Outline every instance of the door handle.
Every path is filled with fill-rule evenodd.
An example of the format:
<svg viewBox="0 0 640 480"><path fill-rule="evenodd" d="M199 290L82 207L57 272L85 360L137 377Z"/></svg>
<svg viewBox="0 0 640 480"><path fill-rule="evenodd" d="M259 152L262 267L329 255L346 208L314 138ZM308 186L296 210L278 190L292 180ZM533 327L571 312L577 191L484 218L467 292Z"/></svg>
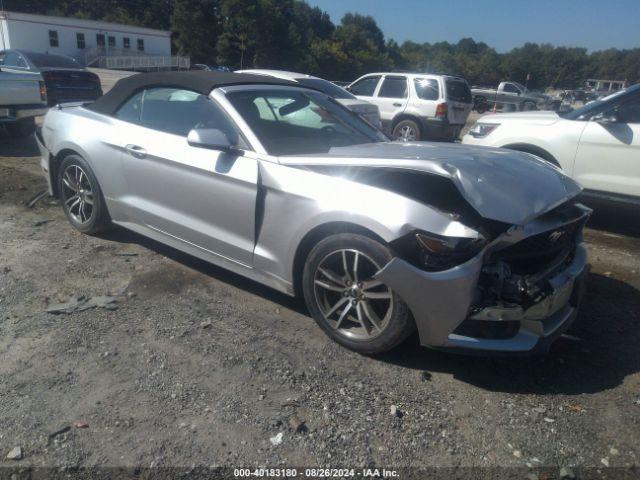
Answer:
<svg viewBox="0 0 640 480"><path fill-rule="evenodd" d="M124 146L128 153L134 157L139 158L145 158L147 153L145 149L139 146L131 144Z"/></svg>
<svg viewBox="0 0 640 480"><path fill-rule="evenodd" d="M397 103L393 103L393 106L397 107L401 107L402 105L403 104L399 103L395 102Z"/></svg>

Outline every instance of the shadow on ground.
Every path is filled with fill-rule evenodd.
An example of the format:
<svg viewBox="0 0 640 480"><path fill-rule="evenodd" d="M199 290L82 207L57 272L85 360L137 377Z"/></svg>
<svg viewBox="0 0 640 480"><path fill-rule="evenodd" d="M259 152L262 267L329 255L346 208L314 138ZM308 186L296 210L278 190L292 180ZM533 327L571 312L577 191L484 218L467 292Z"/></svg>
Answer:
<svg viewBox="0 0 640 480"><path fill-rule="evenodd" d="M581 198L580 201L594 210L594 211L587 225L590 228L603 231L640 238L640 207L638 206L616 203L607 202L599 199L585 198Z"/></svg>
<svg viewBox="0 0 640 480"><path fill-rule="evenodd" d="M460 355L432 350L420 346L414 336L393 352L371 359L418 371L447 373L459 380L488 390L514 393L569 394L592 393L612 388L622 383L627 376L640 371L640 291L624 282L593 273L589 279L585 303L577 320L566 336L558 339L547 356L527 357L491 357ZM252 294L263 297L308 317L308 313L301 299L295 299L221 268L134 233L118 228L104 235L105 239L119 242L139 244L184 265Z"/></svg>
<svg viewBox="0 0 640 480"><path fill-rule="evenodd" d="M413 343L402 349L384 355L378 359L415 370L446 373L461 381L493 391L516 393L557 394L575 395L603 391L619 385L629 376L640 371L640 291L624 282L596 274L590 274L587 293L578 318L566 335L558 339L547 356L527 357L486 357L458 355L424 349Z"/></svg>
<svg viewBox="0 0 640 480"><path fill-rule="evenodd" d="M10 137L7 133L5 129L0 126L0 157L31 157L39 155L39 150L34 136L32 135L26 137L18 138Z"/></svg>

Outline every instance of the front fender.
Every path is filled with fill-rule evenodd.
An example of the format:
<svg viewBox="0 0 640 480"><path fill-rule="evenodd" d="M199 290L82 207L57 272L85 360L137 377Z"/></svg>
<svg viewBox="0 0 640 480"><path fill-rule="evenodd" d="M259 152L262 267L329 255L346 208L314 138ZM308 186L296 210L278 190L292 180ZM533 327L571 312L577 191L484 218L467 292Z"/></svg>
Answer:
<svg viewBox="0 0 640 480"><path fill-rule="evenodd" d="M263 216L257 238L254 260L255 267L275 275L288 282L292 282L295 255L302 240L309 232L322 225L337 222L352 224L370 230L388 243L415 230L423 230L446 236L477 238L479 233L459 222L452 216L394 192L294 166L287 166L263 161L260 166L260 179L264 197Z"/></svg>

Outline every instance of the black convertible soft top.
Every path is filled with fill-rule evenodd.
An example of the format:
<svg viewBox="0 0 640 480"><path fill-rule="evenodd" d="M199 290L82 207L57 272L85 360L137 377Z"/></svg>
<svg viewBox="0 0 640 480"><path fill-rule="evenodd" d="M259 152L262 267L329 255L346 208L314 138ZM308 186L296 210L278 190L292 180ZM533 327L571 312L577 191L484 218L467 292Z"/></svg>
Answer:
<svg viewBox="0 0 640 480"><path fill-rule="evenodd" d="M102 114L111 115L130 97L141 89L152 87L170 87L191 90L207 96L212 89L225 86L257 84L295 86L300 87L298 83L263 75L240 73L200 71L177 71L175 72L164 72L136 74L119 80L111 90L86 108Z"/></svg>

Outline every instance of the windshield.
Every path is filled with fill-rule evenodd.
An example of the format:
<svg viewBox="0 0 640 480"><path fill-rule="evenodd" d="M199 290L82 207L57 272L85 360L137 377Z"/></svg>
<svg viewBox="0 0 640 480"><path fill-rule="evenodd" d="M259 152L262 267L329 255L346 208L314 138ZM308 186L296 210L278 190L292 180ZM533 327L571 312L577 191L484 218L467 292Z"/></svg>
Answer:
<svg viewBox="0 0 640 480"><path fill-rule="evenodd" d="M618 91L608 96L598 100L593 101L582 107L562 115L563 118L571 120L583 120L601 112L606 111L612 101L613 101L619 97L625 95L631 91L637 90L640 91L640 86L634 86L626 89Z"/></svg>
<svg viewBox="0 0 640 480"><path fill-rule="evenodd" d="M302 85L308 87L319 90L332 97L338 99L355 99L356 97L344 89L324 79L302 78L297 78L296 81Z"/></svg>
<svg viewBox="0 0 640 480"><path fill-rule="evenodd" d="M288 155L325 153L334 147L388 141L386 136L353 113L322 93L292 89L258 89L229 92L227 98L248 124L270 155Z"/></svg>
<svg viewBox="0 0 640 480"><path fill-rule="evenodd" d="M60 55L35 53L29 53L27 56L34 65L39 68L49 67L62 68L73 68L75 69L82 68L74 59Z"/></svg>

